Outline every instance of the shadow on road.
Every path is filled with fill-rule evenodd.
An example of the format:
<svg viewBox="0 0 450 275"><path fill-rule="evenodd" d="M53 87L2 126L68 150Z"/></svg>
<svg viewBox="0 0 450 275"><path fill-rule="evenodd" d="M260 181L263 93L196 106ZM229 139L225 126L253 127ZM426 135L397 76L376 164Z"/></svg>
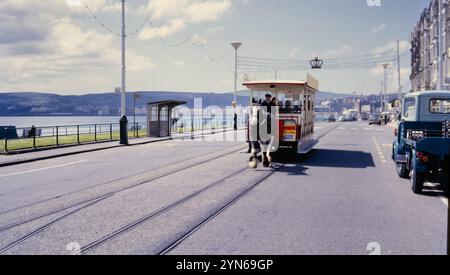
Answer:
<svg viewBox="0 0 450 275"><path fill-rule="evenodd" d="M299 176L303 176L307 175L308 167L314 166L319 167L351 168L357 168L362 169L370 167L375 167L375 164L371 154L366 152L358 151L336 150L316 149L318 150L313 150L308 154L301 157L295 154L283 153L278 153L273 155L274 161L286 164L278 171L290 175Z"/></svg>
<svg viewBox="0 0 450 275"><path fill-rule="evenodd" d="M317 149L312 151L310 157L306 159L304 165L309 166L327 167L346 168L358 168L362 169L370 167L375 167L375 163L371 154L366 152L360 151L337 150L327 149Z"/></svg>

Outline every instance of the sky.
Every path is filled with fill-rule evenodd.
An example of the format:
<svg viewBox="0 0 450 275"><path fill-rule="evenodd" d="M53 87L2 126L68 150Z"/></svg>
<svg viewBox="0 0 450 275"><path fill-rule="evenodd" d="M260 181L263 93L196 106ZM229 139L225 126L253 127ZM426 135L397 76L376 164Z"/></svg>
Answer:
<svg viewBox="0 0 450 275"><path fill-rule="evenodd" d="M244 44L239 50L239 56L292 59L333 58L348 57L395 50L397 37L400 41L402 55L401 70L403 92L410 89L409 75L410 71L410 34L422 11L429 4L429 0L379 0L380 6L368 5L376 0L130 0L126 2L127 30L127 91L227 92L234 90L234 50L229 43L238 41ZM48 92L62 94L79 94L112 92L121 85L121 40L119 35L121 28L121 0L1 0L0 5L0 92ZM381 65L370 69L358 70L320 70L309 71L319 80L321 89L340 93L379 93L384 75ZM276 72L278 79L304 79L308 71ZM388 90L394 92L398 88L396 70L390 70L388 76ZM274 78L273 72L253 75L257 80Z"/></svg>

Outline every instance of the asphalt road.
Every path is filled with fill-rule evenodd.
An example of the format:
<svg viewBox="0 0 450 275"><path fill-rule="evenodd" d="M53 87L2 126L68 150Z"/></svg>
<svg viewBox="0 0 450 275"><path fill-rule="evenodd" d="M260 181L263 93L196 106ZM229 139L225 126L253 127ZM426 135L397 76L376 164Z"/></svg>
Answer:
<svg viewBox="0 0 450 275"><path fill-rule="evenodd" d="M260 168L253 170L246 168L248 155L242 152L247 145L233 141L223 142L221 133L210 138L209 142L195 141L174 141L101 151L8 167L0 168L0 254L71 254L74 248L81 248L84 254L157 254L163 252L172 254L370 254L372 249L383 254L446 254L447 232L447 201L439 187L430 185L424 196L416 196L410 191L409 180L398 179L390 156L393 128L356 123L317 123L316 134L323 137L315 150L300 160L285 156L277 157L276 162L285 166L274 168ZM233 201L239 194L244 194L239 200Z"/></svg>

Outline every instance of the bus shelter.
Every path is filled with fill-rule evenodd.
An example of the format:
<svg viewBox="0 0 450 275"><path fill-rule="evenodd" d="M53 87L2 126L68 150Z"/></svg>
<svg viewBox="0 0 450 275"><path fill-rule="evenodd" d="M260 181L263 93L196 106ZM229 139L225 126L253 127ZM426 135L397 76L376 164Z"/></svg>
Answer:
<svg viewBox="0 0 450 275"><path fill-rule="evenodd" d="M175 107L188 103L184 101L168 100L166 101L151 102L147 104L147 109L148 133L147 133L149 137L167 137L171 136L171 128L174 122L172 116L172 112Z"/></svg>

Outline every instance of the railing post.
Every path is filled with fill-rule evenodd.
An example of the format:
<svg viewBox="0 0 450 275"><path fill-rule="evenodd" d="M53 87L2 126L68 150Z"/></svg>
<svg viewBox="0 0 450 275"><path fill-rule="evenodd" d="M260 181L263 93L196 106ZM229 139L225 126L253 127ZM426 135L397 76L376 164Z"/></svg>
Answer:
<svg viewBox="0 0 450 275"><path fill-rule="evenodd" d="M77 125L77 143L80 144L80 127L81 126Z"/></svg>
<svg viewBox="0 0 450 275"><path fill-rule="evenodd" d="M113 129L113 124L110 124L110 140L113 141L113 131L112 133Z"/></svg>
<svg viewBox="0 0 450 275"><path fill-rule="evenodd" d="M191 120L191 139L194 140L194 117L192 117Z"/></svg>
<svg viewBox="0 0 450 275"><path fill-rule="evenodd" d="M7 146L8 139L5 139L4 142L4 152L7 153L8 151L8 144Z"/></svg>
<svg viewBox="0 0 450 275"><path fill-rule="evenodd" d="M56 126L56 146L59 147L59 126Z"/></svg>
<svg viewBox="0 0 450 275"><path fill-rule="evenodd" d="M226 115L224 115L222 123L223 125L223 132L226 132L226 125L227 121L225 120L227 120Z"/></svg>
<svg viewBox="0 0 450 275"><path fill-rule="evenodd" d="M36 149L36 134L34 134L33 137L33 149Z"/></svg>
<svg viewBox="0 0 450 275"><path fill-rule="evenodd" d="M203 118L203 115L201 118L201 131L202 139L204 136L204 132L205 122Z"/></svg>
<svg viewBox="0 0 450 275"><path fill-rule="evenodd" d="M94 139L96 143L97 141L97 124L95 124L94 127Z"/></svg>

